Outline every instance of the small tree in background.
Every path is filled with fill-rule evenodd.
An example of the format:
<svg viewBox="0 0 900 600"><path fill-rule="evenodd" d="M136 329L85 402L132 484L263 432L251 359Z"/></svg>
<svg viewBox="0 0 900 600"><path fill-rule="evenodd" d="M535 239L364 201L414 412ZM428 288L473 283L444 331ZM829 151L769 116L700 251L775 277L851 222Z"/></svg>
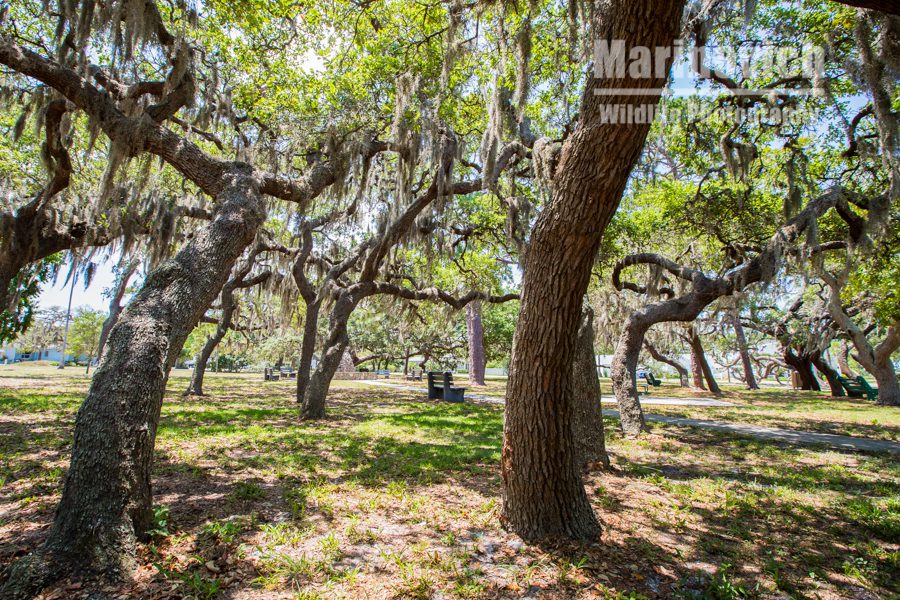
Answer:
<svg viewBox="0 0 900 600"><path fill-rule="evenodd" d="M102 328L107 315L103 312L85 307L78 308L72 322L71 343L72 352L75 357L85 353L88 357L87 362L86 374L89 374L91 362L98 350Z"/></svg>

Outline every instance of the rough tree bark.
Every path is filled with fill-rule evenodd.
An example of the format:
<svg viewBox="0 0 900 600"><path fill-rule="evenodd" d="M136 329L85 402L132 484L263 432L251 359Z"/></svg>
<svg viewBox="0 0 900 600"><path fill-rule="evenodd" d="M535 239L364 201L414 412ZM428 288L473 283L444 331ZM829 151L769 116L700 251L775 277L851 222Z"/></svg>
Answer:
<svg viewBox="0 0 900 600"><path fill-rule="evenodd" d="M339 293L329 317L329 333L324 345L320 360L305 389L301 409L301 418L305 420L324 419L327 394L332 380L337 370L349 344L347 329L350 316L361 299L350 293Z"/></svg>
<svg viewBox="0 0 900 600"><path fill-rule="evenodd" d="M0 596L8 598L29 598L49 581L74 570L100 573L109 578L121 578L133 571L136 540L142 537L152 522L150 468L161 406L168 375L186 338L223 285L232 265L251 240L265 217L257 182L247 170L237 167L217 199L219 204L213 221L196 235L177 255L150 274L109 335L109 349L96 372L87 397L77 415L70 468L66 476L62 496L47 539L38 551L14 564Z"/></svg>
<svg viewBox="0 0 900 600"><path fill-rule="evenodd" d="M894 406L900 405L900 388L893 365L889 358L884 360L876 361L874 365L874 372L872 373L876 380L879 392L878 400L878 404Z"/></svg>
<svg viewBox="0 0 900 600"><path fill-rule="evenodd" d="M503 505L501 519L506 528L529 540L557 535L594 540L601 531L586 495L576 462L570 424L572 416L572 362L584 295L602 235L619 203L630 174L643 147L650 124L603 124L603 114L610 108L656 106L671 63L666 60L665 72L648 79L588 80L582 102L577 127L562 145L558 165L550 183L550 197L533 228L523 275L521 309L515 335L506 402L502 457ZM592 27L593 34L610 42L624 40L626 57L631 47L668 47L679 36L683 1L615 0L593 10ZM630 88L635 95L619 94L612 88Z"/></svg>
<svg viewBox="0 0 900 600"><path fill-rule="evenodd" d="M759 388L754 371L743 326L741 324L739 311L735 310L732 315L732 323L745 377L745 381L749 390L756 390Z"/></svg>
<svg viewBox="0 0 900 600"><path fill-rule="evenodd" d="M306 303L304 325L299 362L297 371L296 394L296 402L301 403L304 396L311 377L312 362L317 338L319 315L322 301L316 297Z"/></svg>
<svg viewBox="0 0 900 600"><path fill-rule="evenodd" d="M640 354L641 342L651 324L644 313L638 311L629 316L620 335L612 361L611 368L611 377L620 415L620 423L623 433L629 436L637 436L649 430L645 422L636 385L636 369Z"/></svg>
<svg viewBox="0 0 900 600"><path fill-rule="evenodd" d="M685 388L689 387L688 372L684 366L676 360L659 352L657 348L652 343L645 339L644 342L644 347L654 360L668 365L674 368L678 374L679 378L680 387Z"/></svg>
<svg viewBox="0 0 900 600"><path fill-rule="evenodd" d="M138 261L134 260L129 260L124 264L117 280L115 288L109 304L109 314L102 327L98 345L97 354L98 358L102 358L107 339L112 328L117 321L123 308L122 303L130 279L138 267Z"/></svg>
<svg viewBox="0 0 900 600"><path fill-rule="evenodd" d="M135 540L144 534L151 520L150 470L157 423L168 373L186 338L223 285L235 261L265 219L261 193L295 203L302 209L343 173L337 164L329 160L313 164L300 180L258 170L247 164L214 158L163 124L192 100L193 75L187 68L160 102L137 112L119 105L119 97L103 85L115 87L109 79L100 87L77 71L24 48L7 37L0 37L0 62L21 75L38 80L66 98L112 141L136 156L146 152L158 156L217 202L211 223L194 235L173 259L165 262L151 274L110 333L108 345L111 349L101 361L85 401L77 415L70 467L47 540L35 553L14 563L0 594L4 598L28 598L51 581L75 570L81 573L98 572L109 578L121 578L134 567ZM156 32L161 45L171 49L176 39L165 28L154 2L144 2L145 19ZM371 142L363 146L360 153L370 156L383 150L385 145Z"/></svg>
<svg viewBox="0 0 900 600"><path fill-rule="evenodd" d="M468 365L469 381L472 386L485 386L485 358L484 339L482 321L482 309L481 302L476 300L466 306L466 317L468 348Z"/></svg>
<svg viewBox="0 0 900 600"><path fill-rule="evenodd" d="M581 468L590 470L598 464L607 469L610 463L605 447L600 384L597 371L594 349L593 310L585 303L579 328L573 365L573 416L572 423L577 465Z"/></svg>

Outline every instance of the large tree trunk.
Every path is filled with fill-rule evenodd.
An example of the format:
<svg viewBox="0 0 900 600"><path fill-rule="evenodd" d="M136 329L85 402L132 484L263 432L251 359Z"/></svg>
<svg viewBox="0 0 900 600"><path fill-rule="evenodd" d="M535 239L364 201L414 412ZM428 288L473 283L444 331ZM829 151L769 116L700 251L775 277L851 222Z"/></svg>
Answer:
<svg viewBox="0 0 900 600"><path fill-rule="evenodd" d="M685 388L689 387L688 372L686 368L680 363L674 359L661 353L654 345L645 339L644 342L644 347L654 360L668 365L674 368L678 374L679 377L680 387Z"/></svg>
<svg viewBox="0 0 900 600"><path fill-rule="evenodd" d="M502 457L503 499L502 521L507 528L530 540L556 535L595 540L601 530L585 492L576 461L571 429L572 409L572 364L583 299L601 238L620 201L632 169L640 155L649 128L648 124L602 124L602 115L610 108L655 106L672 62L667 60L663 77L615 80L614 87L648 90L640 95L616 95L609 80L588 80L581 106L579 124L561 148L559 164L552 179L550 197L536 223L524 265L520 314L515 336L507 395ZM684 1L616 0L594 12L592 31L608 40L625 40L626 46L667 47L678 37Z"/></svg>
<svg viewBox="0 0 900 600"><path fill-rule="evenodd" d="M168 374L187 337L223 285L235 260L252 240L265 215L256 182L242 172L237 172L217 199L219 203L213 222L201 231L174 257L150 274L109 335L109 348L94 376L88 395L76 418L72 456L61 499L47 539L39 551L17 562L0 594L4 598L29 597L51 580L72 571L95 572L112 579L126 577L135 567L136 539L142 538L152 521L150 473L157 427Z"/></svg>
<svg viewBox="0 0 900 600"><path fill-rule="evenodd" d="M800 380L802 390L822 391L813 371L813 364L809 355L804 352L798 354L794 353L793 348L787 347L783 354L785 363L795 370Z"/></svg>
<svg viewBox="0 0 900 600"><path fill-rule="evenodd" d="M698 351L693 341L695 336L695 334L692 327L688 332L689 338L691 365L691 374L693 387L697 389L704 390L706 389L704 382L703 370L701 364L705 358Z"/></svg>
<svg viewBox="0 0 900 600"><path fill-rule="evenodd" d="M485 355L482 319L482 306L480 300L476 300L466 305L466 316L468 347L468 371L470 384L477 386L485 386Z"/></svg>
<svg viewBox="0 0 900 600"><path fill-rule="evenodd" d="M745 380L748 389L755 390L759 388L753 369L744 329L740 321L740 316L739 311L735 310L733 314L732 324L735 332L735 336L743 368Z"/></svg>
<svg viewBox="0 0 900 600"><path fill-rule="evenodd" d="M109 305L109 314L102 327L97 350L97 357L102 358L107 339L112 328L117 321L123 308L122 303L130 279L136 270L139 263L135 260L130 260L124 266L119 276L112 296Z"/></svg>
<svg viewBox="0 0 900 600"><path fill-rule="evenodd" d="M582 321L578 331L573 369L573 418L572 422L577 464L582 468L590 468L599 462L606 469L610 464L605 447L600 386L597 370L594 349L593 310L586 304L583 310Z"/></svg>
<svg viewBox="0 0 900 600"><path fill-rule="evenodd" d="M305 420L311 420L324 418L327 395L333 378L339 366L349 344L347 329L349 319L357 303L352 294L345 292L340 292L329 318L329 334L322 352L321 359L310 379L303 398L301 413L301 418Z"/></svg>
<svg viewBox="0 0 900 600"><path fill-rule="evenodd" d="M321 306L321 299L315 298L307 303L305 313L304 328L299 363L297 371L296 392L296 402L302 403L310 381L314 351L317 337L319 313Z"/></svg>
<svg viewBox="0 0 900 600"><path fill-rule="evenodd" d="M878 399L878 403L884 405L895 406L900 405L900 388L894 368L889 358L888 360L877 363L873 375L875 377L879 392Z"/></svg>
<svg viewBox="0 0 900 600"><path fill-rule="evenodd" d="M839 380L838 381L839 374L828 362L824 357L821 352L816 352L811 355L811 362L816 368L826 379L833 397L845 397L844 389Z"/></svg>
<svg viewBox="0 0 900 600"><path fill-rule="evenodd" d="M721 390L716 381L710 365L706 357L701 338L693 327L690 329L691 339L692 362L696 364L695 369L698 367L710 391L717 395L721 394Z"/></svg>
<svg viewBox="0 0 900 600"><path fill-rule="evenodd" d="M649 431L645 423L636 383L636 369L644 337L651 324L645 317L645 311L640 311L631 315L626 321L616 347L611 366L611 379L619 410L621 427L624 433L629 436L637 436L644 432Z"/></svg>

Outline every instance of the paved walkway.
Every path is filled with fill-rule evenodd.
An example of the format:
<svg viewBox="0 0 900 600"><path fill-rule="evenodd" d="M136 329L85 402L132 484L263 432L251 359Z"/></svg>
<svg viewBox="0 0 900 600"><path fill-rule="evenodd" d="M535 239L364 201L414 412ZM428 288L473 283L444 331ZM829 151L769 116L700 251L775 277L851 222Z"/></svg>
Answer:
<svg viewBox="0 0 900 600"><path fill-rule="evenodd" d="M649 395L640 395L640 401L642 405L661 405L684 406L726 407L737 406L733 403L716 399L704 398L686 398L660 397ZM616 400L614 396L603 396L600 401L605 404L615 404Z"/></svg>
<svg viewBox="0 0 900 600"><path fill-rule="evenodd" d="M842 435L820 433L717 421L663 416L645 413L645 419L649 421L681 426L686 426L730 432L759 439L790 443L812 445L823 445L845 450L900 453L900 443L889 441ZM604 410L605 415L618 417L618 410Z"/></svg>
<svg viewBox="0 0 900 600"><path fill-rule="evenodd" d="M763 440L810 445L823 445L845 450L900 453L900 443L896 442L849 436L811 432L709 420L672 417L645 413L646 421L730 432ZM693 398L672 398L645 396L641 398L642 405L656 404L694 406L709 406L713 407L734 406L734 404L713 399ZM426 392L422 387L397 384L388 381L364 380L359 383L382 386L416 392ZM494 403L503 403L503 397L467 393L465 398ZM604 409L604 414L618 418L619 414L617 410ZM615 403L615 399L611 397L602 397L602 403Z"/></svg>
<svg viewBox="0 0 900 600"><path fill-rule="evenodd" d="M680 398L646 395L641 395L641 405L703 406L708 407L730 407L736 405L729 402L715 399L691 397L687 398ZM359 383L389 387L406 391L426 392L426 387L394 383L388 380L359 380ZM496 395L475 394L467 391L466 398L482 401L498 403L503 403L503 397ZM603 396L600 401L605 404L616 404L615 396Z"/></svg>

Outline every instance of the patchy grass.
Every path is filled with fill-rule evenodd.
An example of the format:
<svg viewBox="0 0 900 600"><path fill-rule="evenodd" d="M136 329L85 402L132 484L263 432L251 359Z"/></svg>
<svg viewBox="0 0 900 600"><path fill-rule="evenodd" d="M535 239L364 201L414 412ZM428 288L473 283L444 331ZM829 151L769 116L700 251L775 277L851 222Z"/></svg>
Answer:
<svg viewBox="0 0 900 600"><path fill-rule="evenodd" d="M654 425L651 436L625 441L607 419L608 442L615 470L588 474L585 486L605 529L599 544L525 544L499 528L502 407L494 404L446 404L429 402L421 395L339 381L330 397L329 418L319 423L299 423L290 382L263 383L257 376L209 374L206 398L181 398L188 374L178 371L171 379L158 438L154 490L158 516L154 538L140 549L141 567L133 583L118 593L147 598L487 598L531 596L549 598L815 598L891 598L900 584L900 470L895 457L786 447L702 430ZM73 417L89 382L78 371L0 366L0 560L4 565L38 545L55 508L70 449ZM740 414L779 413L778 400L765 389L758 399L734 392L748 407ZM795 397L785 419L804 411L823 424L832 407ZM883 412L883 428L897 430L898 412ZM81 592L61 583L56 597L77 598Z"/></svg>
<svg viewBox="0 0 900 600"><path fill-rule="evenodd" d="M647 404L644 408L645 412L677 417L707 419L834 434L858 436L891 441L900 441L900 421L896 407L880 406L869 400L856 398L832 398L827 391L819 392L795 390L790 388L765 384L761 390L747 390L741 385L722 384L722 395L716 396L707 391L680 387L677 380L668 379L659 387L652 389L648 397L687 398L716 398L733 403L734 407L706 407ZM470 387L470 393L501 399L505 395L506 380L502 378L487 379L485 387ZM426 383L402 381L402 377L392 377L392 383L426 389ZM601 388L605 396L612 397L612 385L610 379L601 379Z"/></svg>

